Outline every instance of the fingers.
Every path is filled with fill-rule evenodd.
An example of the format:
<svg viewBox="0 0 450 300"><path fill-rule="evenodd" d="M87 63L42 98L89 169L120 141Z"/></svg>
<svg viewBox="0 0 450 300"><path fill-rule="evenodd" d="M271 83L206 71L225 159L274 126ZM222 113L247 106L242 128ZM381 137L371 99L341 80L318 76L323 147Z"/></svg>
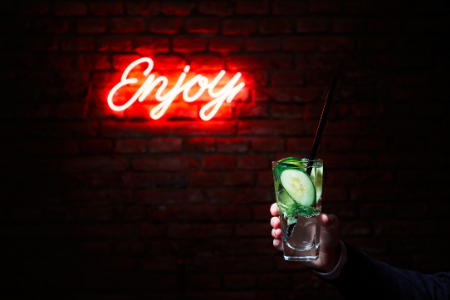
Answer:
<svg viewBox="0 0 450 300"><path fill-rule="evenodd" d="M321 214L321 250L328 252L332 252L339 248L339 222L338 218L334 215L330 214Z"/></svg>
<svg viewBox="0 0 450 300"><path fill-rule="evenodd" d="M275 203L274 202L271 206L270 210L272 215L274 216L278 216L279 215L278 208L277 204Z"/></svg>
<svg viewBox="0 0 450 300"><path fill-rule="evenodd" d="M273 241L273 245L277 250L282 251L283 249L283 247L281 239L274 239Z"/></svg>
<svg viewBox="0 0 450 300"><path fill-rule="evenodd" d="M283 249L283 247L281 239L282 233L281 229L272 229L272 237L274 238L273 242L273 246L278 250L282 251Z"/></svg>
<svg viewBox="0 0 450 300"><path fill-rule="evenodd" d="M279 229L280 227L280 221L278 217L272 217L271 220L271 224L274 229Z"/></svg>
<svg viewBox="0 0 450 300"><path fill-rule="evenodd" d="M282 233L281 229L272 229L272 232L271 233L273 238L278 239L280 239L282 235Z"/></svg>

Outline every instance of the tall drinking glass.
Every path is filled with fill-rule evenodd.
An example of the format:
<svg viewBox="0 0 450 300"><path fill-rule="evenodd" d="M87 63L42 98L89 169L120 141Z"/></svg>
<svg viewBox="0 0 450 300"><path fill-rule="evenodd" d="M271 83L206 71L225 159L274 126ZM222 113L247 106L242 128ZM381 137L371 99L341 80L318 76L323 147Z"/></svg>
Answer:
<svg viewBox="0 0 450 300"><path fill-rule="evenodd" d="M272 167L274 179L275 191L281 225L284 256L285 260L302 261L315 261L319 256L320 234L320 224L318 216L321 214L323 167L323 161L319 159L316 160L300 159L290 157L277 161L272 162Z"/></svg>

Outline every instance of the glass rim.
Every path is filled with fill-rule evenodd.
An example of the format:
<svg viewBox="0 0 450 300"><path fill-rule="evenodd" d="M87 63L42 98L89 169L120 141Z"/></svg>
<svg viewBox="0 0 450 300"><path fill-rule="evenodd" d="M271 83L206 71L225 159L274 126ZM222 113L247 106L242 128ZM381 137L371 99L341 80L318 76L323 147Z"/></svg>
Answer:
<svg viewBox="0 0 450 300"><path fill-rule="evenodd" d="M312 159L314 160L306 159L308 160L303 160L303 162L322 162L323 164L323 159ZM275 160L277 161L272 161L272 163L284 163L279 161L281 160Z"/></svg>

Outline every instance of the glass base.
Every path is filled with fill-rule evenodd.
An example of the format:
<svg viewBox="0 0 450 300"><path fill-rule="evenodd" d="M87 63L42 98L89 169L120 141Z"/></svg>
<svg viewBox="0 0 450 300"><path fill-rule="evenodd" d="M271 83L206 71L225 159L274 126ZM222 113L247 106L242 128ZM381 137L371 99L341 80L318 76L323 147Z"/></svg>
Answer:
<svg viewBox="0 0 450 300"><path fill-rule="evenodd" d="M293 249L285 245L283 245L284 250L284 259L290 261L314 261L318 259L319 257L319 249L320 245L318 245L312 249L310 249L302 251Z"/></svg>

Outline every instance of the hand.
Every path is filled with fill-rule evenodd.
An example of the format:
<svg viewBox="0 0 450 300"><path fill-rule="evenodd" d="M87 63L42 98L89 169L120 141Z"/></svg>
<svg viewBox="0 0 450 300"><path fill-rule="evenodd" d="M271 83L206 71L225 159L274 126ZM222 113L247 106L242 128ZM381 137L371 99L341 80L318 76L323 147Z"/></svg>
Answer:
<svg viewBox="0 0 450 300"><path fill-rule="evenodd" d="M339 260L340 255L339 220L335 215L329 214L321 214L320 217L321 224L320 241L319 257L316 261L308 262L303 262L309 267L327 273L332 271L336 266ZM273 203L270 209L272 215L271 224L273 228L272 231L272 236L274 237L273 244L275 248L281 251L283 250L282 239L281 241L282 231L280 227L280 222L278 208L276 203Z"/></svg>

